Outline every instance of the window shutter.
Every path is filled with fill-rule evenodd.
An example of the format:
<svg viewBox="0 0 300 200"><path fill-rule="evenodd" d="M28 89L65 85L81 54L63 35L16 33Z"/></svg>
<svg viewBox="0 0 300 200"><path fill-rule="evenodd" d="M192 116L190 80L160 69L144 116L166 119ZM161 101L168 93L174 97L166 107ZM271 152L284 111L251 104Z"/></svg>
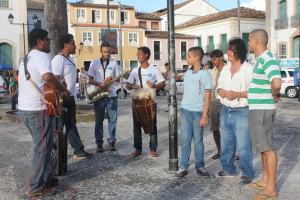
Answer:
<svg viewBox="0 0 300 200"><path fill-rule="evenodd" d="M146 21L139 21L139 26L142 27L147 28L147 26Z"/></svg>
<svg viewBox="0 0 300 200"><path fill-rule="evenodd" d="M227 36L225 33L223 36L222 34L222 40L221 49L224 53L227 49Z"/></svg>
<svg viewBox="0 0 300 200"><path fill-rule="evenodd" d="M294 56L293 57L295 58L299 58L299 46L300 42L299 44L300 40L300 36L298 36L294 38L294 46L293 44L294 48Z"/></svg>
<svg viewBox="0 0 300 200"><path fill-rule="evenodd" d="M249 47L248 43L249 39L249 33L243 33L242 36L242 38L246 45L247 50L249 53Z"/></svg>
<svg viewBox="0 0 300 200"><path fill-rule="evenodd" d="M280 2L280 18L282 19L283 18L287 18L286 7L286 1L284 0Z"/></svg>
<svg viewBox="0 0 300 200"><path fill-rule="evenodd" d="M300 0L296 0L296 15L300 15Z"/></svg>
<svg viewBox="0 0 300 200"><path fill-rule="evenodd" d="M202 47L202 38L198 38L198 46L201 47Z"/></svg>
<svg viewBox="0 0 300 200"><path fill-rule="evenodd" d="M154 30L158 30L159 29L159 25L158 22L151 22L151 29Z"/></svg>

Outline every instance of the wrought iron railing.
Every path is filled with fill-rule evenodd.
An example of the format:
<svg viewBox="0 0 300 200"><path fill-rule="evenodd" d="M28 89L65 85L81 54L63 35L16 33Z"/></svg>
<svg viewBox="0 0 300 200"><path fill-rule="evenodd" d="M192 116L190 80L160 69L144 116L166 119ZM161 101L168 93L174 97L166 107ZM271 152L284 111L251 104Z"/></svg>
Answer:
<svg viewBox="0 0 300 200"><path fill-rule="evenodd" d="M299 26L300 26L300 15L294 15L296 16L291 16L291 25L292 27Z"/></svg>
<svg viewBox="0 0 300 200"><path fill-rule="evenodd" d="M281 29L283 29L288 28L289 24L289 18L282 18L280 19L275 19L275 28L276 30Z"/></svg>

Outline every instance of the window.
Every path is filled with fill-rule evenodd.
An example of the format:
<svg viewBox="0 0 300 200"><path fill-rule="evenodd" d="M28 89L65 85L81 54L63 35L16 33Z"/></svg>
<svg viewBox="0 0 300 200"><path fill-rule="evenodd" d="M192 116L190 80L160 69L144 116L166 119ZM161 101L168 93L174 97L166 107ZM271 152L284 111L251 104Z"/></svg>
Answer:
<svg viewBox="0 0 300 200"><path fill-rule="evenodd" d="M88 71L90 66L91 61L83 61L83 64L85 68L85 71Z"/></svg>
<svg viewBox="0 0 300 200"><path fill-rule="evenodd" d="M189 67L189 65L183 65L183 69L188 69Z"/></svg>
<svg viewBox="0 0 300 200"><path fill-rule="evenodd" d="M214 49L214 41L213 36L211 36L207 39L209 39L208 43L209 41L208 48L208 52L212 52Z"/></svg>
<svg viewBox="0 0 300 200"><path fill-rule="evenodd" d="M299 58L300 57L299 52L300 37L300 36L298 36L294 38L293 45L294 50L293 51L293 57L295 58Z"/></svg>
<svg viewBox="0 0 300 200"><path fill-rule="evenodd" d="M186 60L187 56L187 42L181 42L181 60Z"/></svg>
<svg viewBox="0 0 300 200"><path fill-rule="evenodd" d="M102 43L102 34L100 30L98 33L98 46L100 47Z"/></svg>
<svg viewBox="0 0 300 200"><path fill-rule="evenodd" d="M281 71L281 77L283 78L287 78L287 75L285 71Z"/></svg>
<svg viewBox="0 0 300 200"><path fill-rule="evenodd" d="M92 10L92 23L101 23L101 10Z"/></svg>
<svg viewBox="0 0 300 200"><path fill-rule="evenodd" d="M242 36L242 38L246 45L247 51L248 53L250 49L249 48L248 42L249 40L249 33L243 33Z"/></svg>
<svg viewBox="0 0 300 200"><path fill-rule="evenodd" d="M41 29L41 20L37 20L37 23L34 24L34 29Z"/></svg>
<svg viewBox="0 0 300 200"><path fill-rule="evenodd" d="M92 33L93 32L87 31L83 31L82 34L82 40L84 44L84 46L93 46Z"/></svg>
<svg viewBox="0 0 300 200"><path fill-rule="evenodd" d="M9 0L0 0L0 8L9 8Z"/></svg>
<svg viewBox="0 0 300 200"><path fill-rule="evenodd" d="M138 61L132 61L131 59L130 64L130 70L134 70L133 69L138 67Z"/></svg>
<svg viewBox="0 0 300 200"><path fill-rule="evenodd" d="M288 71L288 73L290 77L294 77L294 72L292 71Z"/></svg>
<svg viewBox="0 0 300 200"><path fill-rule="evenodd" d="M132 47L137 47L138 45L138 34L136 33L129 33L129 46Z"/></svg>
<svg viewBox="0 0 300 200"><path fill-rule="evenodd" d="M279 44L279 59L286 59L286 44Z"/></svg>
<svg viewBox="0 0 300 200"><path fill-rule="evenodd" d="M159 30L159 23L157 22L151 22L151 30Z"/></svg>
<svg viewBox="0 0 300 200"><path fill-rule="evenodd" d="M112 10L109 11L110 15L109 18L110 22L109 20L110 24L116 24L116 18L115 11L110 11Z"/></svg>
<svg viewBox="0 0 300 200"><path fill-rule="evenodd" d="M223 53L227 51L227 36L228 35L224 34L222 35L221 36L221 47L220 45L221 50Z"/></svg>
<svg viewBox="0 0 300 200"><path fill-rule="evenodd" d="M125 11L122 11L121 14L121 23L124 24L129 24L129 12Z"/></svg>
<svg viewBox="0 0 300 200"><path fill-rule="evenodd" d="M147 22L145 21L139 21L139 26L142 27L147 28Z"/></svg>
<svg viewBox="0 0 300 200"><path fill-rule="evenodd" d="M86 22L86 10L84 9L77 9L77 19L76 17L77 21L78 22Z"/></svg>
<svg viewBox="0 0 300 200"><path fill-rule="evenodd" d="M160 47L160 41L154 41L154 60L161 60L160 55L161 54Z"/></svg>
<svg viewBox="0 0 300 200"><path fill-rule="evenodd" d="M202 38L198 38L198 46L202 48Z"/></svg>
<svg viewBox="0 0 300 200"><path fill-rule="evenodd" d="M283 0L280 2L280 19L285 18L287 18L287 16L286 9L287 11L286 6L286 2L287 1Z"/></svg>

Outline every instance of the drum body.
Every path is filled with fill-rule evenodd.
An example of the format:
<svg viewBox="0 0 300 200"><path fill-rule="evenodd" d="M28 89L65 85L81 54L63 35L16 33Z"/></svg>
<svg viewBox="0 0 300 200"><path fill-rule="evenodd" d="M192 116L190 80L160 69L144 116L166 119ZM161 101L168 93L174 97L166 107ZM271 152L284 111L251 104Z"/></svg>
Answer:
<svg viewBox="0 0 300 200"><path fill-rule="evenodd" d="M149 133L153 132L155 114L155 104L153 100L147 99L132 99L135 112L137 120L141 123L142 126L144 131L147 134L151 134Z"/></svg>

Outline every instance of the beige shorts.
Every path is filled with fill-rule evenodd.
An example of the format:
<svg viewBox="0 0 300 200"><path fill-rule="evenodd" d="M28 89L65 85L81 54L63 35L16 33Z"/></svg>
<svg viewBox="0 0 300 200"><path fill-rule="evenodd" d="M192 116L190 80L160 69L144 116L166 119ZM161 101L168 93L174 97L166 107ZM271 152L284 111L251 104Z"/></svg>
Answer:
<svg viewBox="0 0 300 200"><path fill-rule="evenodd" d="M277 110L250 110L248 119L249 121L250 133L252 144L253 149L258 152L275 151L273 143L274 141L273 134L273 123L275 119L276 111Z"/></svg>
<svg viewBox="0 0 300 200"><path fill-rule="evenodd" d="M216 131L220 130L220 114L222 110L223 106L221 105L216 104L212 103L210 103L209 113L210 117L210 131Z"/></svg>

